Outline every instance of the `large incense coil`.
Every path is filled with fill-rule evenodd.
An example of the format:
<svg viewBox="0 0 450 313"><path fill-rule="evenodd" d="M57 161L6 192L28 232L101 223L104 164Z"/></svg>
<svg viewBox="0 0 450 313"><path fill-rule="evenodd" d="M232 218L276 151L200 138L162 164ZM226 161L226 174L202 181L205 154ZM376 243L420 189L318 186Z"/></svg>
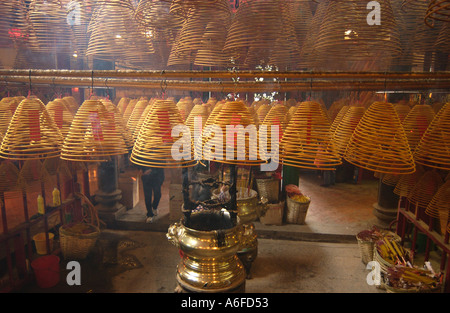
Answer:
<svg viewBox="0 0 450 313"><path fill-rule="evenodd" d="M342 163L340 158L335 149L332 139L332 135L330 129L330 121L326 113L318 102L308 101L300 103L295 114L287 126L280 144L280 158L284 165L289 165L295 167L310 169L331 170Z"/></svg>
<svg viewBox="0 0 450 313"><path fill-rule="evenodd" d="M415 164L410 150L405 132L392 104L385 102L374 102L366 111L355 129L349 141L344 157L346 160L354 165L376 172L387 174L408 174L415 171Z"/></svg>
<svg viewBox="0 0 450 313"><path fill-rule="evenodd" d="M410 111L411 109L411 107L409 105L405 104L394 104L394 108L400 120L400 122L404 122L403 121L406 117Z"/></svg>
<svg viewBox="0 0 450 313"><path fill-rule="evenodd" d="M271 107L270 105L266 105L264 104L259 106L256 112L259 121L264 121L265 118L269 111L270 111Z"/></svg>
<svg viewBox="0 0 450 313"><path fill-rule="evenodd" d="M70 161L83 162L101 162L109 160L111 156L114 156L127 154L128 150L125 141L121 132L123 130L117 128L113 113L112 115L100 100L87 100L83 102L74 118L69 132L65 138L61 153L61 159Z"/></svg>
<svg viewBox="0 0 450 313"><path fill-rule="evenodd" d="M90 36L88 48L86 55L108 60L119 61L126 64L137 65L149 62L154 51L152 44L141 25L134 19L134 8L130 0L114 0L110 1L98 1L91 19L88 29Z"/></svg>
<svg viewBox="0 0 450 313"><path fill-rule="evenodd" d="M158 0L143 0L139 2L135 15L137 20L148 29L162 29L166 30L169 29L173 29L181 26L183 19L177 15L170 13L170 1Z"/></svg>
<svg viewBox="0 0 450 313"><path fill-rule="evenodd" d="M127 121L127 127L131 134L133 134L135 130L140 119L149 103L147 99L140 99L136 104L130 116Z"/></svg>
<svg viewBox="0 0 450 313"><path fill-rule="evenodd" d="M258 143L258 133L253 119L244 102L240 101L230 101L226 102L212 123L204 128L202 135L202 150L203 160L207 160L222 163L240 165L255 165L265 163L259 158ZM241 128L242 132L238 130Z"/></svg>
<svg viewBox="0 0 450 313"><path fill-rule="evenodd" d="M14 114L7 131L4 136L0 150L0 157L13 160L45 159L59 156L63 139L60 131L50 115L47 111L44 104L37 98L31 97L20 102Z"/></svg>
<svg viewBox="0 0 450 313"><path fill-rule="evenodd" d="M268 130L259 132L259 138L260 142L266 142L266 147L274 147L278 150L279 143L281 140L288 123L287 116L288 110L284 104L279 103L272 106L271 108L265 117L263 122L259 124L259 128L261 131L261 126L266 126ZM274 135L272 132L272 126L278 126L278 141L272 144L272 139Z"/></svg>
<svg viewBox="0 0 450 313"><path fill-rule="evenodd" d="M332 123L330 127L332 133L333 135L337 127L347 112L350 106L348 105L343 105L339 110L337 114L333 117L332 113L329 110L328 116L329 116Z"/></svg>
<svg viewBox="0 0 450 313"><path fill-rule="evenodd" d="M19 170L13 162L8 160L6 160L1 163L0 168L0 194L9 191L16 189L18 186Z"/></svg>
<svg viewBox="0 0 450 313"><path fill-rule="evenodd" d="M217 103L214 108L211 112L205 125L206 126L211 125L213 124L215 119L220 112L223 107L225 104L225 102L223 101L218 103Z"/></svg>
<svg viewBox="0 0 450 313"><path fill-rule="evenodd" d="M153 98L149 101L149 103L144 110L134 130L133 135L135 141L143 124L147 116L150 112L153 106L153 103L157 100Z"/></svg>
<svg viewBox="0 0 450 313"><path fill-rule="evenodd" d="M382 181L386 185L395 187L399 181L402 176L404 176L405 175L391 174L383 174Z"/></svg>
<svg viewBox="0 0 450 313"><path fill-rule="evenodd" d="M438 51L444 52L448 52L450 49L450 23L444 23L444 25L442 26L438 36L436 40L435 47Z"/></svg>
<svg viewBox="0 0 450 313"><path fill-rule="evenodd" d="M5 135L8 128L8 127L17 107L21 101L21 100L15 97L4 97L0 102L0 133Z"/></svg>
<svg viewBox="0 0 450 313"><path fill-rule="evenodd" d="M215 20L207 23L205 27L204 33L195 57L194 64L201 66L216 66L214 67L226 66L230 64L230 58L227 54L223 52L223 48L225 41L227 33L227 28L221 20Z"/></svg>
<svg viewBox="0 0 450 313"><path fill-rule="evenodd" d="M380 4L381 15L384 20L378 25L369 25L367 20L368 16L367 3L356 0L338 0L329 2L314 44L316 66L339 69L348 69L355 64L376 61L373 65L380 70L386 70L390 64L391 58L401 54L399 34L391 5L389 0L378 1Z"/></svg>
<svg viewBox="0 0 450 313"><path fill-rule="evenodd" d="M340 120L339 116L335 118L335 122L339 121L333 128L334 121L331 128L332 134L332 139L336 149L337 153L342 157L344 156L348 144L353 133L362 117L363 117L366 110L363 106L348 106L348 108L343 107L344 114Z"/></svg>
<svg viewBox="0 0 450 313"><path fill-rule="evenodd" d="M73 119L73 115L67 106L65 101L62 99L56 99L50 102L45 106L48 112L55 122L57 126L60 130L63 137L65 137L69 131Z"/></svg>
<svg viewBox="0 0 450 313"><path fill-rule="evenodd" d="M340 111L345 107L349 108L348 107L350 101L346 98L343 98L336 101L334 101L328 109L327 112L329 117L333 124L335 121L335 120L339 113L341 114L341 118L343 117L343 113L345 113Z"/></svg>
<svg viewBox="0 0 450 313"><path fill-rule="evenodd" d="M394 188L393 192L398 195L402 197L407 197L411 192L414 187L418 182L425 172L424 168L419 164L416 165L416 170L415 172L410 174L402 175L401 176Z"/></svg>
<svg viewBox="0 0 450 313"><path fill-rule="evenodd" d="M199 135L201 135L201 132L205 125L207 121L209 116L209 112L208 107L205 106L201 104L198 104L193 107L185 123L190 129L192 138L194 139L195 130L201 131Z"/></svg>
<svg viewBox="0 0 450 313"><path fill-rule="evenodd" d="M27 18L27 9L26 4L24 0L13 0L11 1L2 1L0 4L0 42L2 46L21 45L19 44L25 43L28 38L29 32L29 24Z"/></svg>
<svg viewBox="0 0 450 313"><path fill-rule="evenodd" d="M286 52L294 57L299 48L296 36L295 22L293 20L292 1L266 0L264 1L248 1L241 3L232 21L227 37L224 48L225 52L231 55L237 60L237 64L252 67L263 64L267 64L271 61L280 61L281 57L278 56L278 52ZM290 45L282 49L278 50L274 43L286 40L290 41ZM271 65L282 65L273 62Z"/></svg>
<svg viewBox="0 0 450 313"><path fill-rule="evenodd" d="M153 104L151 109L140 129L139 133L132 151L130 161L138 165L145 166L166 168L177 167L188 167L193 166L197 163L193 159L193 150L191 137L187 136L188 140L184 141L186 134L180 133L177 138L172 137L172 132L175 127L187 128L184 123L174 101L168 100L156 100ZM172 151L173 146L179 140L183 140L184 148L190 150L185 152L182 158L174 158Z"/></svg>
<svg viewBox="0 0 450 313"><path fill-rule="evenodd" d="M75 115L79 107L79 104L76 99L72 96L67 96L62 98L64 100L65 100L68 107L72 113L74 115Z"/></svg>
<svg viewBox="0 0 450 313"><path fill-rule="evenodd" d="M89 38L88 31L89 22L91 17L91 8L94 0L62 0L65 8L66 9L67 21L72 32L73 32L74 42L74 52L79 56L84 56L88 47Z"/></svg>
<svg viewBox="0 0 450 313"><path fill-rule="evenodd" d="M57 0L32 0L29 5L28 16L30 23L32 34L31 38L32 42L32 47L37 51L48 53L50 52L57 53L66 52L71 54L74 50L74 35L67 22L67 13L61 1Z"/></svg>
<svg viewBox="0 0 450 313"><path fill-rule="evenodd" d="M436 192L442 186L444 182L442 178L439 173L435 170L427 170L422 176L417 183L412 189L410 193L407 197L410 203L414 205L418 205L420 207L426 208Z"/></svg>
<svg viewBox="0 0 450 313"><path fill-rule="evenodd" d="M449 23L450 21L450 3L446 0L430 0L428 6L426 13L425 20L425 22L428 26L433 27L435 21L441 21Z"/></svg>
<svg viewBox="0 0 450 313"><path fill-rule="evenodd" d="M411 110L402 122L408 141L411 151L414 151L435 115L433 108L429 105L424 105L416 104Z"/></svg>
<svg viewBox="0 0 450 313"><path fill-rule="evenodd" d="M109 115L113 118L115 127L122 136L125 142L127 149L131 150L134 144L134 139L130 130L127 126L124 120L122 115L116 106L108 99L103 99L101 100L107 111Z"/></svg>
<svg viewBox="0 0 450 313"><path fill-rule="evenodd" d="M414 158L417 163L427 166L446 170L450 170L450 103L446 103L438 113L437 113L432 121L423 135L414 152Z"/></svg>
<svg viewBox="0 0 450 313"><path fill-rule="evenodd" d="M441 185L433 196L426 208L425 213L429 216L440 219L441 229L444 233L446 228L449 221L450 206L450 202L448 200L450 196L450 181L447 181Z"/></svg>

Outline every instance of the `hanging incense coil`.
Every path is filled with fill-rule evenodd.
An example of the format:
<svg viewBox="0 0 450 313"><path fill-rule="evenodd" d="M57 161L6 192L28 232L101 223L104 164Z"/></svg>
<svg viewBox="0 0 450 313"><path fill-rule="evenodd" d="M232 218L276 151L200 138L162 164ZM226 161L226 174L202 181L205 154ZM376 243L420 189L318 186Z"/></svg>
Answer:
<svg viewBox="0 0 450 313"><path fill-rule="evenodd" d="M10 124L2 142L0 150L0 157L13 160L45 159L59 156L63 138L57 126L47 111L44 104L37 98L31 97L22 101L18 106L11 120Z"/></svg>
<svg viewBox="0 0 450 313"><path fill-rule="evenodd" d="M450 127L450 103L446 103L438 113L437 113L432 121L423 135L414 152L414 158L417 163L427 166L446 170L450 170Z"/></svg>
<svg viewBox="0 0 450 313"><path fill-rule="evenodd" d="M149 103L147 99L140 99L136 104L130 116L127 121L127 127L131 134L133 134L142 115Z"/></svg>
<svg viewBox="0 0 450 313"><path fill-rule="evenodd" d="M109 115L113 118L115 127L122 136L126 146L128 150L131 150L134 144L134 139L131 132L125 123L125 122L122 115L119 111L117 107L108 99L103 99L101 100L107 111Z"/></svg>
<svg viewBox="0 0 450 313"><path fill-rule="evenodd" d="M440 223L441 229L442 234L445 234L446 228L448 224L450 215L450 204L448 200L450 195L450 181L447 181L441 185L431 199L426 208L425 213L430 216L439 219Z"/></svg>
<svg viewBox="0 0 450 313"><path fill-rule="evenodd" d="M238 65L253 68L260 65L263 66L267 65L280 66L287 65L276 63L284 60L279 53L282 53L290 59L295 59L296 55L299 50L293 13L293 6L292 1L267 0L265 1L248 1L241 3L237 11L232 20L224 46L224 50L227 54L231 55ZM283 48L278 49L274 42L282 43ZM291 45L285 45L288 41Z"/></svg>
<svg viewBox="0 0 450 313"><path fill-rule="evenodd" d="M123 64L133 66L145 64L149 62L154 51L151 42L145 33L145 30L138 23L134 17L134 8L130 0L113 0L111 1L97 1L96 7L91 19L88 29L90 36L89 43L86 55L102 59L113 61L119 61Z"/></svg>
<svg viewBox="0 0 450 313"><path fill-rule="evenodd" d="M342 164L339 155L338 155L332 142L332 135L330 129L330 121L326 113L318 102L308 101L300 103L295 114L289 123L284 133L280 146L280 157L284 165L288 165L301 168L325 170L334 170L336 166Z"/></svg>
<svg viewBox="0 0 450 313"><path fill-rule="evenodd" d="M336 149L336 152L342 157L344 157L347 146L353 133L362 117L363 117L366 110L363 106L348 106L347 108L343 107L340 112L345 112L341 119L338 113L338 115L333 123L331 128L332 134L332 139Z"/></svg>
<svg viewBox="0 0 450 313"><path fill-rule="evenodd" d="M260 106L259 107L256 112L259 121L264 121L265 118L269 111L270 111L271 107L270 105L266 105L264 104Z"/></svg>
<svg viewBox="0 0 450 313"><path fill-rule="evenodd" d="M192 137L193 137L196 129L200 131L201 136L201 132L205 125L209 117L209 112L208 107L205 106L201 104L198 104L193 107L185 123L190 129ZM196 125L195 123L200 123Z"/></svg>
<svg viewBox="0 0 450 313"><path fill-rule="evenodd" d="M278 149L280 142L283 136L285 130L288 124L287 117L288 110L284 104L279 103L272 106L271 108L265 117L263 122L258 125L260 130L259 135L259 142L265 142L267 147L271 149ZM272 144L272 138L274 138L274 134L272 134L272 126L278 126L278 141ZM261 126L266 126L266 129L263 131L261 130Z"/></svg>
<svg viewBox="0 0 450 313"><path fill-rule="evenodd" d="M192 99L189 97L185 97L181 99L180 99L176 105L183 120L184 121L186 120L190 113L194 105Z"/></svg>
<svg viewBox="0 0 450 313"><path fill-rule="evenodd" d="M416 170L415 172L410 174L402 175L395 186L394 190L393 192L398 195L402 197L407 197L411 192L411 191L418 182L425 172L424 168L419 164L416 165Z"/></svg>
<svg viewBox="0 0 450 313"><path fill-rule="evenodd" d="M444 183L442 178L439 173L435 170L427 170L422 176L417 183L413 188L407 198L409 202L420 207L426 208L436 192Z"/></svg>
<svg viewBox="0 0 450 313"><path fill-rule="evenodd" d="M337 127L341 121L344 116L347 112L350 106L348 105L343 105L339 110L337 114L333 117L332 113L329 110L328 116L330 116L330 120L332 120L332 123L330 129L333 135L336 130Z"/></svg>
<svg viewBox="0 0 450 313"><path fill-rule="evenodd" d="M67 106L65 101L62 99L56 99L46 104L46 108L48 112L55 122L61 133L64 139L69 131L73 119L73 115Z"/></svg>
<svg viewBox="0 0 450 313"><path fill-rule="evenodd" d="M79 104L76 99L72 96L67 96L62 98L66 103L68 107L72 113L74 115L75 115L79 107Z"/></svg>
<svg viewBox="0 0 450 313"><path fill-rule="evenodd" d="M16 109L21 101L19 98L15 97L4 97L0 102L0 133L5 134L7 130L11 120L14 114Z"/></svg>
<svg viewBox="0 0 450 313"><path fill-rule="evenodd" d="M18 181L18 186L21 190L26 191L30 191L33 187L33 182L40 182L44 184L49 184L53 182L50 175L47 171L43 166L41 160L36 159L34 160L28 160L24 162L19 172Z"/></svg>
<svg viewBox="0 0 450 313"><path fill-rule="evenodd" d="M379 1L381 13L383 20L380 24L369 25L367 20L368 16L367 3L356 0L338 0L336 1L330 1L323 16L319 31L315 40L314 48L316 67L321 67L339 69L350 69L353 65L364 64L367 62L372 62L373 67L379 70L387 70L393 57L401 54L399 34L391 5L389 0Z"/></svg>
<svg viewBox="0 0 450 313"><path fill-rule="evenodd" d="M6 160L1 163L0 168L0 194L2 194L9 191L15 190L18 186L19 171L16 165L12 162L8 160Z"/></svg>
<svg viewBox="0 0 450 313"><path fill-rule="evenodd" d="M0 4L0 44L7 47L14 46L16 47L25 44L28 39L29 35L29 24L27 18L27 9L26 4L24 0L13 0L11 1L2 1Z"/></svg>
<svg viewBox="0 0 450 313"><path fill-rule="evenodd" d="M140 99L131 99L127 106L126 107L125 111L123 113L123 119L125 123L125 126L128 122L128 118L129 119L135 107L139 100Z"/></svg>
<svg viewBox="0 0 450 313"><path fill-rule="evenodd" d="M381 102L374 102L366 111L354 131L349 141L344 157L346 160L354 165L376 172L387 174L408 174L415 171L415 164L408 144L406 135L402 125L391 103Z"/></svg>
<svg viewBox="0 0 450 313"><path fill-rule="evenodd" d="M442 26L438 36L436 40L435 46L436 50L443 52L448 52L450 49L450 23L444 23L444 25Z"/></svg>
<svg viewBox="0 0 450 313"><path fill-rule="evenodd" d="M122 97L119 101L117 105L117 108L122 115L124 114L128 105L129 104L131 99L127 97Z"/></svg>
<svg viewBox="0 0 450 313"><path fill-rule="evenodd" d="M411 110L402 122L408 141L411 151L414 151L435 115L433 108L429 105L424 105L416 104Z"/></svg>
<svg viewBox="0 0 450 313"><path fill-rule="evenodd" d="M180 114L174 102L169 100L156 100L153 105L151 110L142 125L132 151L130 161L138 165L145 166L166 168L177 167L190 167L196 165L197 162L193 160L193 150L191 138L180 132L177 137L173 137L172 131L176 127L183 129L187 128L184 124ZM185 149L189 151L183 151L182 156L179 157L172 154L174 145L178 140L182 140Z"/></svg>
<svg viewBox="0 0 450 313"><path fill-rule="evenodd" d="M134 141L136 140L140 130L147 116L150 112L153 106L153 103L157 100L153 98L149 101L149 103L144 110L144 111L139 119L139 120L135 128L133 133L133 137Z"/></svg>
<svg viewBox="0 0 450 313"><path fill-rule="evenodd" d="M400 120L400 122L404 122L403 121L406 117L410 111L411 109L412 108L408 105L404 104L394 104L394 109L396 112Z"/></svg>
<svg viewBox="0 0 450 313"><path fill-rule="evenodd" d="M446 0L430 0L428 6L426 13L425 20L425 22L428 26L433 27L434 25L434 21L441 21L449 23L450 21L450 3Z"/></svg>
<svg viewBox="0 0 450 313"><path fill-rule="evenodd" d="M72 53L76 48L74 41L75 37L67 22L67 13L61 1L57 0L32 0L29 5L28 16L31 28L31 32L32 48L37 51L47 53L51 52L56 53L63 53L61 52Z"/></svg>
<svg viewBox="0 0 450 313"><path fill-rule="evenodd" d="M244 102L240 101L231 101L226 102L214 120L210 125L206 126L202 134L202 145L201 149L203 157L203 160L207 160L222 163L240 165L255 165L263 163L259 156L258 145L258 132L252 117Z"/></svg>
<svg viewBox="0 0 450 313"><path fill-rule="evenodd" d="M61 159L70 161L85 162L101 162L109 160L111 156L127 154L128 150L120 128L118 129L113 115L109 112L101 101L97 100L86 100L80 107L74 118L69 132L65 138L61 154Z"/></svg>

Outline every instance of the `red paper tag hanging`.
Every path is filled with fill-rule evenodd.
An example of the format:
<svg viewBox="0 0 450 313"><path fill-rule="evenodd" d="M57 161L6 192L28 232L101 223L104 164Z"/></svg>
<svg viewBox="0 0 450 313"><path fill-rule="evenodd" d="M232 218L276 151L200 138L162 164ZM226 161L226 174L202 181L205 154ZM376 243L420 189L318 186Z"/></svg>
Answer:
<svg viewBox="0 0 450 313"><path fill-rule="evenodd" d="M30 141L40 141L41 139L40 124L40 114L39 110L29 110L28 113L28 119L30 134Z"/></svg>
<svg viewBox="0 0 450 313"><path fill-rule="evenodd" d="M100 119L97 111L91 111L89 114L89 119L91 123L92 133L95 141L103 141L103 134Z"/></svg>
<svg viewBox="0 0 450 313"><path fill-rule="evenodd" d="M161 111L163 112L158 112L158 117L160 128L162 132L161 135L164 144L165 143L169 143L173 141L173 139L171 135L171 130L169 117L169 113L166 111Z"/></svg>

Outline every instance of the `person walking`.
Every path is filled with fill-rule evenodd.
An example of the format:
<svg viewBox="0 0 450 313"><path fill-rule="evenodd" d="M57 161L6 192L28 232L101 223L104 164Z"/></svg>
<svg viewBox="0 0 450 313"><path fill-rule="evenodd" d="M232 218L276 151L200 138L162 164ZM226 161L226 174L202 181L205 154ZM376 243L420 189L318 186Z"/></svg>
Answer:
<svg viewBox="0 0 450 313"><path fill-rule="evenodd" d="M147 167L142 169L142 174L141 179L142 179L146 210L147 212L146 223L152 223L157 213L158 206L161 198L161 188L163 183L165 179L164 169L155 167Z"/></svg>

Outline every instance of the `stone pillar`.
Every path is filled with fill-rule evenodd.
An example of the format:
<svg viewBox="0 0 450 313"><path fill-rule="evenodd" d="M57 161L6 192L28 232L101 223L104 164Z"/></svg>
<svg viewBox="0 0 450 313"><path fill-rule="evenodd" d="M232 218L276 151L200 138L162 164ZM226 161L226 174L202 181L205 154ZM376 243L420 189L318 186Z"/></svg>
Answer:
<svg viewBox="0 0 450 313"><path fill-rule="evenodd" d="M384 228L388 227L390 223L396 220L397 216L399 196L394 193L395 186L390 186L383 183L380 177L379 183L378 202L373 205L374 209L373 212L379 223L378 227L379 226Z"/></svg>
<svg viewBox="0 0 450 313"><path fill-rule="evenodd" d="M98 189L95 194L96 207L100 219L105 222L108 228L115 228L116 224L116 217L122 214L126 211L126 207L119 202L122 198L122 191L118 187L118 166L116 157L112 157L111 161L102 162L98 167Z"/></svg>

